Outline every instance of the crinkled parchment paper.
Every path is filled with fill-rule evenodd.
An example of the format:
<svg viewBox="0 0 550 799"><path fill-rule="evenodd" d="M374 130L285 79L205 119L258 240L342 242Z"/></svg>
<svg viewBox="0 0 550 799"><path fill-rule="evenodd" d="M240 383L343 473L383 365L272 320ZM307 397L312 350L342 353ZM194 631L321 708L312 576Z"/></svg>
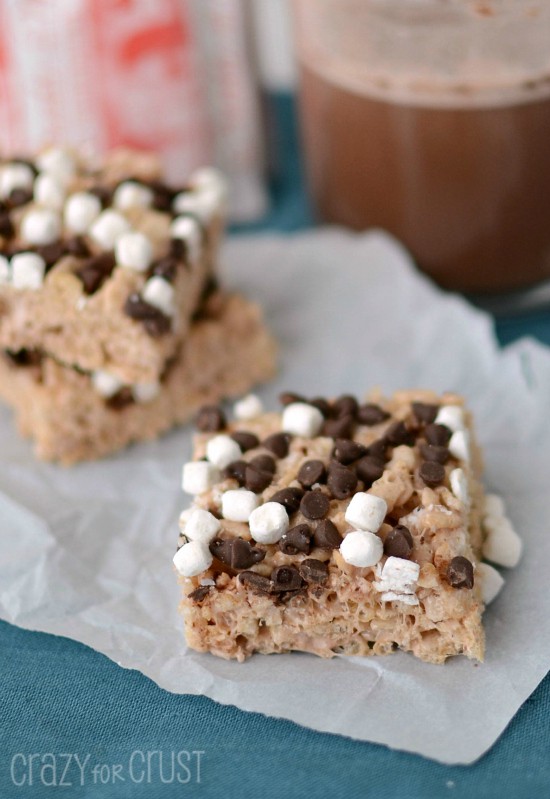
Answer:
<svg viewBox="0 0 550 799"><path fill-rule="evenodd" d="M243 665L187 651L177 610L179 592L171 562L176 543L178 515L186 500L179 490L181 465L190 455L190 432L182 429L153 444L136 446L107 460L67 469L33 462L30 445L16 437L8 410L0 409L0 617L23 627L72 637L100 651L124 667L138 669L168 691L207 695L221 702L293 720L310 727L386 744L450 763L470 763L490 747L550 667L550 596L546 586L550 547L547 525L550 514L550 403L550 352L528 339L499 351L488 318L456 297L444 295L414 271L404 251L380 232L358 236L334 230L325 230L289 237L236 238L227 245L224 254L226 281L259 300L281 345L280 378L260 393L269 404L283 388L314 394L362 393L376 385L387 391L412 386L464 392L476 415L478 434L485 448L487 485L505 496L512 520L526 542L521 566L506 575L507 585L486 614L487 657L483 666L457 657L442 667L425 664L401 652L386 658L320 660L308 655L255 656Z"/></svg>

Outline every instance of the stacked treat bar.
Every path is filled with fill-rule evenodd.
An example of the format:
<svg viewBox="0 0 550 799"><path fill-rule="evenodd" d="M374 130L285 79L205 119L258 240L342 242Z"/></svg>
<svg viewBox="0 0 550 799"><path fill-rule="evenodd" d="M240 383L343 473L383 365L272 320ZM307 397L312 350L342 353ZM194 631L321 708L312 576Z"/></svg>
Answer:
<svg viewBox="0 0 550 799"><path fill-rule="evenodd" d="M185 186L171 187L163 182L156 158L132 151L114 151L101 164L61 148L43 151L35 160L14 159L0 163L0 395L15 408L20 431L35 439L37 456L67 463L99 457L134 441L152 438L173 425L187 420L202 403L241 393L273 373L274 344L264 328L258 308L238 295L228 295L217 288L214 269L225 217L225 187L219 173L209 168L196 171Z"/></svg>
<svg viewBox="0 0 550 799"><path fill-rule="evenodd" d="M497 497L485 497L480 480L481 462L468 413L460 396L422 391L399 392L389 399L377 396L361 406L351 395L331 401L283 395L283 413L265 413L253 395L235 405L235 421L228 421L219 407L204 408L197 419L199 431L193 460L183 466L183 490L195 496L192 507L181 514L179 547L174 559L183 589L182 605L187 642L193 649L242 660L254 652L269 653L299 650L323 656L385 654L399 648L436 664L457 653L481 660L484 653L483 608L499 591L503 582L499 572L480 558L511 567L519 559L521 547Z"/></svg>

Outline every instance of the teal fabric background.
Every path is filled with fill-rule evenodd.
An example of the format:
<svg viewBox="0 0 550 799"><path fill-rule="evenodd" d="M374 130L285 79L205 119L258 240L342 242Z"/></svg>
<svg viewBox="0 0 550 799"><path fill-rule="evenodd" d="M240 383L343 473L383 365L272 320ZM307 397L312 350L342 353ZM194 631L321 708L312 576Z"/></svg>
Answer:
<svg viewBox="0 0 550 799"><path fill-rule="evenodd" d="M105 657L73 641L27 632L0 622L0 798L53 796L88 797L212 797L278 799L282 797L360 797L382 799L418 798L519 799L550 796L550 675L527 701L491 751L471 767L446 767L419 757L304 729L294 724L225 707L202 697L175 696L163 691L139 673L122 670ZM279 121L274 153L281 167L272 186L273 208L263 223L247 228L289 230L308 225L311 220L303 192L291 99L274 97L268 110ZM550 312L499 320L496 329L502 344L529 333L550 345ZM172 772L171 755L181 753ZM86 766L81 773L74 755Z"/></svg>

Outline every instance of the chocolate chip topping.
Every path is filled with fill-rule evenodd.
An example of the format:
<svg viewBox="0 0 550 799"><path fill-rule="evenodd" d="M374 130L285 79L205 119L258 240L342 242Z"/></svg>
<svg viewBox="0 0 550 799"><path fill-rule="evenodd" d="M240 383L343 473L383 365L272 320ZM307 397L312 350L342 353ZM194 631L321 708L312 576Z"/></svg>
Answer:
<svg viewBox="0 0 550 799"><path fill-rule="evenodd" d="M37 253L43 258L46 264L46 268L49 269L57 263L66 253L66 251L64 243L60 241L56 241L47 245L43 245L35 248Z"/></svg>
<svg viewBox="0 0 550 799"><path fill-rule="evenodd" d="M387 442L392 446L407 445L411 445L414 441L414 437L402 421L395 421L387 429L384 436Z"/></svg>
<svg viewBox="0 0 550 799"><path fill-rule="evenodd" d="M279 396L279 402L284 406L294 403L298 402L303 403L307 403L307 400L303 396L293 392L282 392Z"/></svg>
<svg viewBox="0 0 550 799"><path fill-rule="evenodd" d="M474 582L474 571L472 563L466 558L462 556L455 556L450 562L447 569L447 579L451 586L455 588L473 588Z"/></svg>
<svg viewBox="0 0 550 799"><path fill-rule="evenodd" d="M201 586L197 588L188 595L188 598L197 604L199 604L205 599L208 594L211 586Z"/></svg>
<svg viewBox="0 0 550 799"><path fill-rule="evenodd" d="M276 470L276 465L275 460L270 456L265 454L261 454L256 456L250 461L250 465L253 466L260 471L268 472L273 475Z"/></svg>
<svg viewBox="0 0 550 799"><path fill-rule="evenodd" d="M339 547L342 541L342 537L339 532L335 524L329 520L322 520L316 527L313 536L313 540L316 547L327 550L331 550Z"/></svg>
<svg viewBox="0 0 550 799"><path fill-rule="evenodd" d="M173 189L162 182L158 180L152 180L147 182L141 181L145 185L152 190L153 194L152 207L157 210L166 213L170 212L175 193Z"/></svg>
<svg viewBox="0 0 550 799"><path fill-rule="evenodd" d="M115 266L115 258L113 254L108 252L91 257L85 261L75 273L81 281L83 285L84 292L88 295L94 294L111 274Z"/></svg>
<svg viewBox="0 0 550 799"><path fill-rule="evenodd" d="M295 487L287 487L276 492L268 501L277 502L285 507L289 515L295 512L299 509L301 500L304 493L302 489Z"/></svg>
<svg viewBox="0 0 550 799"><path fill-rule="evenodd" d="M0 235L4 238L8 239L12 238L15 234L15 229L8 213L6 212L0 212Z"/></svg>
<svg viewBox="0 0 550 799"><path fill-rule="evenodd" d="M91 194L98 198L101 203L103 209L111 205L112 201L113 194L111 189L106 186L100 185L96 185L86 190Z"/></svg>
<svg viewBox="0 0 550 799"><path fill-rule="evenodd" d="M329 468L328 473L328 478L327 483L332 495L337 499L344 499L350 497L355 491L357 487L358 479L356 475L348 468L337 463L332 463Z"/></svg>
<svg viewBox="0 0 550 799"><path fill-rule="evenodd" d="M309 401L309 404L318 409L325 418L328 418L331 414L331 407L328 401L324 398L320 397L317 397Z"/></svg>
<svg viewBox="0 0 550 799"><path fill-rule="evenodd" d="M161 277L171 284L175 279L178 269L179 262L177 258L169 255L154 262L150 269L150 275Z"/></svg>
<svg viewBox="0 0 550 799"><path fill-rule="evenodd" d="M412 536L408 528L403 525L396 525L385 538L384 545L384 551L386 555L407 559L409 558L412 552L414 543Z"/></svg>
<svg viewBox="0 0 550 799"><path fill-rule="evenodd" d="M239 579L242 584L250 588L256 592L266 594L271 594L272 584L270 579L252 571L244 571L239 574Z"/></svg>
<svg viewBox="0 0 550 799"><path fill-rule="evenodd" d="M337 439L332 455L335 460L344 465L348 465L367 454L367 448L361 444L352 440L346 439Z"/></svg>
<svg viewBox="0 0 550 799"><path fill-rule="evenodd" d="M345 416L350 416L354 418L358 409L358 403L355 397L348 395L342 395L335 400L332 405L332 413L334 417L339 418Z"/></svg>
<svg viewBox="0 0 550 799"><path fill-rule="evenodd" d="M328 513L330 506L330 502L328 497L320 491L317 490L306 493L302 499L300 505L300 510L305 517L312 520L322 519Z"/></svg>
<svg viewBox="0 0 550 799"><path fill-rule="evenodd" d="M357 476L365 485L365 487L370 487L374 481L378 480L383 474L385 466L384 462L377 458L368 455L360 459L357 463L355 468Z"/></svg>
<svg viewBox="0 0 550 799"><path fill-rule="evenodd" d="M445 464L450 456L450 453L447 447L429 444L421 443L419 447L420 453L425 460L430 461L435 461L441 464Z"/></svg>
<svg viewBox="0 0 550 799"><path fill-rule="evenodd" d="M435 461L426 461L421 464L419 471L419 475L426 485L433 487L441 484L445 478L445 470L442 464Z"/></svg>
<svg viewBox="0 0 550 799"><path fill-rule="evenodd" d="M345 415L335 419L327 419L323 425L321 434L328 437L345 439L349 438L353 435L354 423L354 417L350 415Z"/></svg>
<svg viewBox="0 0 550 799"><path fill-rule="evenodd" d="M363 425L372 426L382 423L389 418L390 414L383 410L379 405L372 403L368 403L359 407L356 416L358 422Z"/></svg>
<svg viewBox="0 0 550 799"><path fill-rule="evenodd" d="M235 431L230 436L240 447L243 452L253 449L259 446L259 439L255 434L244 431Z"/></svg>
<svg viewBox="0 0 550 799"><path fill-rule="evenodd" d="M202 432L217 432L224 429L226 426L226 418L223 409L217 405L204 405L199 410L195 420L195 424L198 430Z"/></svg>
<svg viewBox="0 0 550 799"><path fill-rule="evenodd" d="M65 250L67 254L81 258L87 257L91 254L85 240L82 236L75 236L65 240Z"/></svg>
<svg viewBox="0 0 550 799"><path fill-rule="evenodd" d="M34 349L23 348L17 351L5 350L5 355L11 364L20 367L25 367L38 366L42 363L43 355L41 351Z"/></svg>
<svg viewBox="0 0 550 799"><path fill-rule="evenodd" d="M159 310L142 299L138 293L133 293L129 295L124 306L124 311L130 318L143 323L146 330L152 337L159 337L167 333L171 330L171 320Z"/></svg>
<svg viewBox="0 0 550 799"><path fill-rule="evenodd" d="M424 431L424 436L429 444L440 446L446 446L450 439L452 434L450 429L444 425L438 424L428 424Z"/></svg>
<svg viewBox="0 0 550 799"><path fill-rule="evenodd" d="M386 455L388 444L384 439L380 439L375 441L367 447L367 454L378 459L382 461L386 461Z"/></svg>
<svg viewBox="0 0 550 799"><path fill-rule="evenodd" d="M22 188L15 188L10 192L8 199L8 205L12 208L20 207L27 204L33 200L33 194L31 190Z"/></svg>
<svg viewBox="0 0 550 799"><path fill-rule="evenodd" d="M224 478L236 479L239 483L240 486L244 486L246 478L246 470L250 464L243 460L238 460L230 463L222 472Z"/></svg>
<svg viewBox="0 0 550 799"><path fill-rule="evenodd" d="M419 402L412 402L411 405L414 415L419 422L427 424L433 423L439 410L439 406L437 405Z"/></svg>
<svg viewBox="0 0 550 799"><path fill-rule="evenodd" d="M264 550L254 547L250 542L240 538L237 538L224 540L220 539L216 539L210 543L210 551L214 557L231 568L237 570L250 568L253 565L260 562L265 558L266 553Z"/></svg>
<svg viewBox="0 0 550 799"><path fill-rule="evenodd" d="M328 567L326 563L317 559L310 558L302 561L299 566L299 570L301 575L307 582L311 582L319 584L325 583L328 578Z"/></svg>
<svg viewBox="0 0 550 799"><path fill-rule="evenodd" d="M248 464L245 470L245 477L244 484L247 489L255 493L260 493L271 484L273 476L271 472L257 469L254 465Z"/></svg>
<svg viewBox="0 0 550 799"><path fill-rule="evenodd" d="M274 569L271 574L271 578L272 584L271 591L279 593L279 592L300 590L304 585L298 569L292 566L279 566Z"/></svg>
<svg viewBox="0 0 550 799"><path fill-rule="evenodd" d="M279 548L284 554L291 555L295 555L299 553L309 554L311 547L311 541L312 531L308 524L300 524L290 529L282 535L279 544Z"/></svg>
<svg viewBox="0 0 550 799"><path fill-rule="evenodd" d="M135 401L131 389L128 387L123 387L112 396L106 399L105 403L108 408L112 410L119 411L134 403Z"/></svg>
<svg viewBox="0 0 550 799"><path fill-rule="evenodd" d="M266 448L279 458L283 458L288 455L290 440L290 435L282 432L280 433L276 433L268 437L262 442L262 446Z"/></svg>
<svg viewBox="0 0 550 799"><path fill-rule="evenodd" d="M310 488L315 484L324 482L326 478L326 471L324 463L319 460L309 460L302 464L299 470L297 477L298 480L304 488Z"/></svg>

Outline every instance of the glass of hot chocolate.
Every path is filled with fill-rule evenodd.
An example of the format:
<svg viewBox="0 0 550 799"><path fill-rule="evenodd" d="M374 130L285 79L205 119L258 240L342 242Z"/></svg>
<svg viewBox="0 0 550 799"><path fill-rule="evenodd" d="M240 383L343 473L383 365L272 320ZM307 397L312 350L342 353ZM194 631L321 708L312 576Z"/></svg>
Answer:
<svg viewBox="0 0 550 799"><path fill-rule="evenodd" d="M379 226L396 235L411 251L420 267L446 288L479 293L508 292L541 283L550 277L550 0L321 0L294 0L297 45L301 76L300 107L309 186L320 219L362 229Z"/></svg>

